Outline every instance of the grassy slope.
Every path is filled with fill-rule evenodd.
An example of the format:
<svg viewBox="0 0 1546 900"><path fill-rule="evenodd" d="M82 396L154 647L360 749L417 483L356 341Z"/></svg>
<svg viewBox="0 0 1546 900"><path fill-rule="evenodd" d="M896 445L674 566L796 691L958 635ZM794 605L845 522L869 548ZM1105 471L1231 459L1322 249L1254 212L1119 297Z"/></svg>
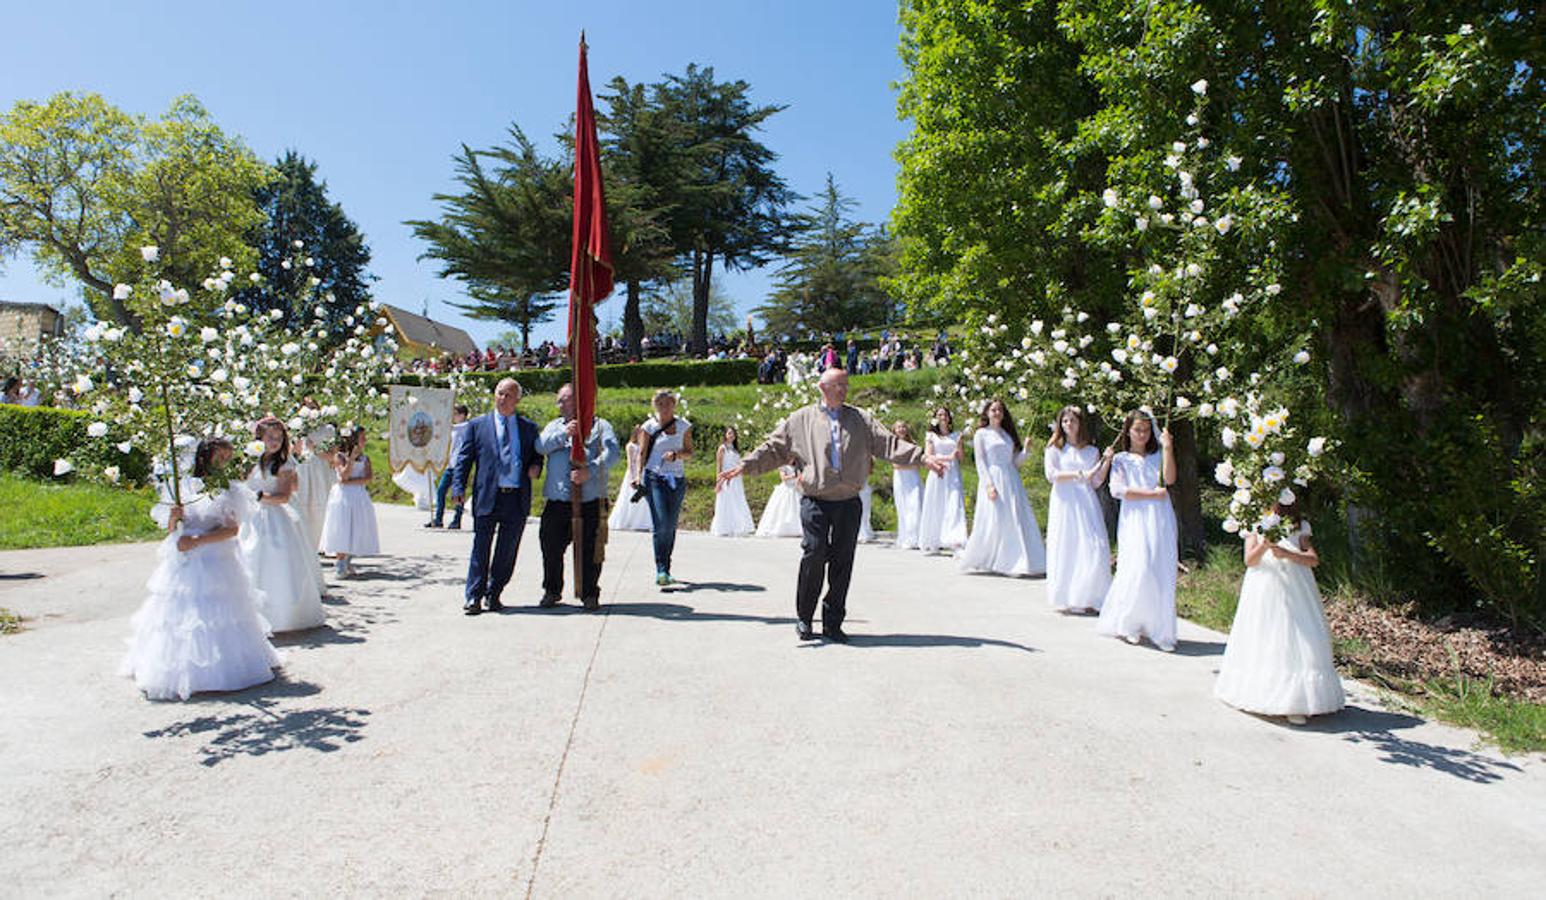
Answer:
<svg viewBox="0 0 1546 900"><path fill-rule="evenodd" d="M0 550L61 546L74 546L153 539L161 533L147 514L151 501L149 489L124 490L91 483L48 483L0 471Z"/></svg>

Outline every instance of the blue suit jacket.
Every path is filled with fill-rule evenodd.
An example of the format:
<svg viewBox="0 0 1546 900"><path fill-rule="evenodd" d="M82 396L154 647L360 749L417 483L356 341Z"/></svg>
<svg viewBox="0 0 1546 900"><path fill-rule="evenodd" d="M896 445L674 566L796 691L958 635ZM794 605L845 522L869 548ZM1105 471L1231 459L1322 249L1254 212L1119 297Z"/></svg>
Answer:
<svg viewBox="0 0 1546 900"><path fill-rule="evenodd" d="M473 499L472 512L475 517L493 514L499 486L500 456L495 411L469 420L456 451L452 477L451 495L455 497L465 497L470 472L473 478ZM517 414L516 419L521 445L521 487L524 508L529 513L533 487L528 473L533 464L540 468L544 458L537 450L538 428L532 420Z"/></svg>

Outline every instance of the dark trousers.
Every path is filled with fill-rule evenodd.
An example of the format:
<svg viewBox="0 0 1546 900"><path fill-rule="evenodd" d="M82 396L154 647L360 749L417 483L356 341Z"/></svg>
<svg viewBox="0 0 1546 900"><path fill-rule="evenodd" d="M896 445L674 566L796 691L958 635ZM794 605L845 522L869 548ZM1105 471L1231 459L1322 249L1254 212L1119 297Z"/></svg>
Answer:
<svg viewBox="0 0 1546 900"><path fill-rule="evenodd" d="M530 487L525 486L514 491L499 491L491 515L474 515L474 538L465 587L465 599L474 601L489 598L498 599L512 576L519 545L530 508Z"/></svg>
<svg viewBox="0 0 1546 900"><path fill-rule="evenodd" d="M857 497L841 500L821 500L809 497L801 497L802 552L797 589L796 607L799 620L808 623L812 621L824 581L828 590L822 601L822 619L824 628L840 627L846 617L846 602L862 513L862 501Z"/></svg>
<svg viewBox="0 0 1546 900"><path fill-rule="evenodd" d="M452 481L453 471L449 468L437 479L436 496L432 520L437 526L442 524L449 491ZM452 520L452 527L460 527L464 505L459 503L455 509L455 513Z"/></svg>
<svg viewBox="0 0 1546 900"><path fill-rule="evenodd" d="M543 560L543 590L545 595L562 596L564 582L564 553L572 539L572 509L569 500L549 500L545 504L540 520L539 536ZM599 528L601 502L599 498L581 504L581 525L583 549L581 598L600 597L599 581L602 565L595 561L596 542Z"/></svg>

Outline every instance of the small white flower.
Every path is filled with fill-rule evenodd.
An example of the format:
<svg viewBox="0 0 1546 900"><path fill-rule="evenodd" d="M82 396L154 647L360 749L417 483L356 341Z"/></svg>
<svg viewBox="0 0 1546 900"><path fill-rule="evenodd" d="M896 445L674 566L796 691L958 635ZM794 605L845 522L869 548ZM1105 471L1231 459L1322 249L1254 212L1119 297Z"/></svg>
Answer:
<svg viewBox="0 0 1546 900"><path fill-rule="evenodd" d="M1232 155L1226 158L1226 165L1231 172L1238 171L1243 161L1242 157Z"/></svg>
<svg viewBox="0 0 1546 900"><path fill-rule="evenodd" d="M1177 155L1182 154L1186 151L1187 146L1184 142L1176 141L1172 143L1171 148L1172 152Z"/></svg>
<svg viewBox="0 0 1546 900"><path fill-rule="evenodd" d="M121 472L118 466L110 465L104 467L103 472L104 477L111 483L116 483L120 480Z"/></svg>
<svg viewBox="0 0 1546 900"><path fill-rule="evenodd" d="M1035 335L1040 335L1044 328L1044 322L1039 319L1033 321L1030 326L1031 333Z"/></svg>
<svg viewBox="0 0 1546 900"><path fill-rule="evenodd" d="M138 404L143 400L144 394L142 390L137 387L130 387L127 393L127 398L131 404Z"/></svg>
<svg viewBox="0 0 1546 900"><path fill-rule="evenodd" d="M1260 448L1265 441L1265 436L1260 430L1253 430L1245 435L1246 442L1254 449Z"/></svg>
<svg viewBox="0 0 1546 900"><path fill-rule="evenodd" d="M1278 503L1285 506L1293 504L1296 500L1296 496L1291 489L1284 487L1280 492L1278 499Z"/></svg>
<svg viewBox="0 0 1546 900"><path fill-rule="evenodd" d="M232 266L232 260L228 257L222 256L219 260L219 267L228 271Z"/></svg>
<svg viewBox="0 0 1546 900"><path fill-rule="evenodd" d="M200 329L200 338L203 343L211 343L218 339L219 334L216 328L205 326Z"/></svg>
<svg viewBox="0 0 1546 900"><path fill-rule="evenodd" d="M1177 396L1175 400L1176 409L1183 410L1189 409L1192 405L1190 399L1184 396Z"/></svg>
<svg viewBox="0 0 1546 900"><path fill-rule="evenodd" d="M1262 516L1259 522L1259 526L1262 531L1269 531L1279 525L1282 521L1280 516L1274 513L1269 513Z"/></svg>
<svg viewBox="0 0 1546 900"><path fill-rule="evenodd" d="M1104 205L1108 208L1115 208L1119 202L1119 197L1116 191L1112 188L1108 188L1103 191L1102 198Z"/></svg>
<svg viewBox="0 0 1546 900"><path fill-rule="evenodd" d="M1205 210L1205 202L1199 198L1192 200L1188 207L1193 214L1200 214Z"/></svg>
<svg viewBox="0 0 1546 900"><path fill-rule="evenodd" d="M1054 342L1053 346L1053 350L1058 353L1062 353L1066 352L1069 346L1066 340L1061 340L1061 339Z"/></svg>
<svg viewBox="0 0 1546 900"><path fill-rule="evenodd" d="M1135 229L1140 232L1145 232L1149 226L1149 221L1147 217L1135 217L1134 224Z"/></svg>
<svg viewBox="0 0 1546 900"><path fill-rule="evenodd" d="M224 368L217 368L211 372L210 377L211 380L218 383L222 383L226 381L229 376L228 371Z"/></svg>
<svg viewBox="0 0 1546 900"><path fill-rule="evenodd" d="M263 441L259 440L252 440L245 445L244 450L247 456L254 458L261 457L265 451L265 445Z"/></svg>
<svg viewBox="0 0 1546 900"><path fill-rule="evenodd" d="M1162 213L1159 217L1162 224L1167 226L1173 223L1174 219L1173 215L1169 213Z"/></svg>
<svg viewBox="0 0 1546 900"><path fill-rule="evenodd" d="M314 258L307 256L304 261L304 265L309 268L314 267L315 263Z"/></svg>
<svg viewBox="0 0 1546 900"><path fill-rule="evenodd" d="M1158 364L1168 373L1174 373L1178 367L1178 360L1173 356L1167 356Z"/></svg>
<svg viewBox="0 0 1546 900"><path fill-rule="evenodd" d="M1202 271L1202 267L1197 262L1187 263L1185 270L1186 274L1191 277L1196 277L1200 275Z"/></svg>
<svg viewBox="0 0 1546 900"><path fill-rule="evenodd" d="M120 452L120 453L127 454L131 452L133 448L132 441L126 440L115 445Z"/></svg>
<svg viewBox="0 0 1546 900"><path fill-rule="evenodd" d="M1196 94L1201 96L1206 94L1209 86L1206 79L1200 79L1191 85L1191 90Z"/></svg>
<svg viewBox="0 0 1546 900"><path fill-rule="evenodd" d="M1215 410L1213 404L1210 402L1204 402L1198 406L1198 413L1199 417L1208 418L1213 417Z"/></svg>
<svg viewBox="0 0 1546 900"><path fill-rule="evenodd" d="M1293 360L1296 364L1304 365L1310 362L1310 354L1305 350L1300 350L1294 355Z"/></svg>
<svg viewBox="0 0 1546 900"><path fill-rule="evenodd" d="M97 421L90 424L87 429L88 436L95 438L100 438L105 437L108 431L108 427L105 422Z"/></svg>
<svg viewBox="0 0 1546 900"><path fill-rule="evenodd" d="M159 258L159 248L154 245L145 245L140 248L140 253L144 262L156 262Z"/></svg>
<svg viewBox="0 0 1546 900"><path fill-rule="evenodd" d="M1458 33L1463 36L1468 36L1472 34L1474 30L1473 25L1466 23L1459 26Z"/></svg>
<svg viewBox="0 0 1546 900"><path fill-rule="evenodd" d="M113 294L113 298L120 301L128 299L132 293L132 288L129 284L120 283L114 286Z"/></svg>
<svg viewBox="0 0 1546 900"><path fill-rule="evenodd" d="M1262 472L1262 477L1263 481L1269 484L1274 484L1283 480L1287 476L1282 467L1271 465L1264 468Z"/></svg>
<svg viewBox="0 0 1546 900"><path fill-rule="evenodd" d="M1235 398L1231 397L1227 397L1219 403L1218 410L1221 414L1229 418L1233 418L1237 416L1239 412L1239 401Z"/></svg>
<svg viewBox="0 0 1546 900"><path fill-rule="evenodd" d="M287 271L292 269L292 264L290 260L287 259L280 262L280 264L282 269Z"/></svg>
<svg viewBox="0 0 1546 900"><path fill-rule="evenodd" d="M1207 149L1212 143L1205 137L1199 137L1196 142L1197 149Z"/></svg>
<svg viewBox="0 0 1546 900"><path fill-rule="evenodd" d="M305 242L302 240L297 239L292 242L293 248L299 250L304 248Z"/></svg>
<svg viewBox="0 0 1546 900"><path fill-rule="evenodd" d="M1212 356L1217 354L1219 349L1215 343L1209 343L1205 349L1205 351L1208 355Z"/></svg>
<svg viewBox="0 0 1546 900"><path fill-rule="evenodd" d="M1199 120L1196 114L1189 114L1185 119L1187 126L1195 126L1198 124Z"/></svg>
<svg viewBox="0 0 1546 900"><path fill-rule="evenodd" d="M1147 202L1150 209L1158 212L1162 207L1163 203L1161 198L1156 195L1150 195Z"/></svg>
<svg viewBox="0 0 1546 900"><path fill-rule="evenodd" d="M54 461L53 472L54 476L58 477L68 474L74 470L73 464L67 459L59 458Z"/></svg>
<svg viewBox="0 0 1546 900"><path fill-rule="evenodd" d="M1228 533L1234 534L1239 532L1241 528L1241 523L1232 517L1228 517L1221 523L1221 527Z"/></svg>
<svg viewBox="0 0 1546 900"><path fill-rule="evenodd" d="M1121 348L1116 348L1111 351L1112 358L1119 364L1126 364L1128 357L1127 351Z"/></svg>
<svg viewBox="0 0 1546 900"><path fill-rule="evenodd" d="M259 283L262 279L261 274L257 272L253 272L248 276L250 282L255 283Z"/></svg>
<svg viewBox="0 0 1546 900"><path fill-rule="evenodd" d="M1106 325L1107 332L1114 335L1120 332L1121 328L1121 324L1116 322L1111 322Z"/></svg>
<svg viewBox="0 0 1546 900"><path fill-rule="evenodd" d="M1231 215L1226 215L1219 218L1214 222L1214 226L1220 235L1226 235L1232 228L1233 221Z"/></svg>
<svg viewBox="0 0 1546 900"><path fill-rule="evenodd" d="M1281 285L1277 283L1271 283L1266 286L1265 291L1268 296L1276 296L1281 293L1282 289Z"/></svg>
<svg viewBox="0 0 1546 900"><path fill-rule="evenodd" d="M1283 465L1286 459L1286 455L1280 451L1275 451L1269 455L1269 459L1272 464L1279 466Z"/></svg>
<svg viewBox="0 0 1546 900"><path fill-rule="evenodd" d="M1233 465L1227 460L1217 464L1214 473L1214 479L1219 484L1227 487L1231 485L1234 477Z"/></svg>
<svg viewBox="0 0 1546 900"><path fill-rule="evenodd" d="M1327 439L1323 437L1314 437L1308 442L1307 449L1308 454L1313 458L1317 458L1323 455L1325 451Z"/></svg>
<svg viewBox="0 0 1546 900"><path fill-rule="evenodd" d="M1241 505L1245 505L1251 502L1252 496L1249 489L1242 488L1237 490L1232 494L1232 499Z"/></svg>
<svg viewBox="0 0 1546 900"><path fill-rule="evenodd" d="M179 338L186 333L186 324L182 321L178 319L174 319L166 324L166 330L168 335L174 338Z"/></svg>

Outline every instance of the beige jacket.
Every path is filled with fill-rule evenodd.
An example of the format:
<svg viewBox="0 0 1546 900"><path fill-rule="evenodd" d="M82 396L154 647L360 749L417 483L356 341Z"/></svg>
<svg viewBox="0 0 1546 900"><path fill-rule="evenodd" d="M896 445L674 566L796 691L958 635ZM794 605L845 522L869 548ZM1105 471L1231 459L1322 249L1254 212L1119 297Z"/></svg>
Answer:
<svg viewBox="0 0 1546 900"><path fill-rule="evenodd" d="M818 499L839 500L857 497L867 480L875 457L885 458L894 464L917 465L922 463L926 451L896 437L866 412L845 404L839 414L840 470L832 470L830 458L831 441L828 415L820 402L797 410L777 426L763 444L745 456L742 463L744 475L755 475L774 470L793 458L799 471L799 487L803 494Z"/></svg>

